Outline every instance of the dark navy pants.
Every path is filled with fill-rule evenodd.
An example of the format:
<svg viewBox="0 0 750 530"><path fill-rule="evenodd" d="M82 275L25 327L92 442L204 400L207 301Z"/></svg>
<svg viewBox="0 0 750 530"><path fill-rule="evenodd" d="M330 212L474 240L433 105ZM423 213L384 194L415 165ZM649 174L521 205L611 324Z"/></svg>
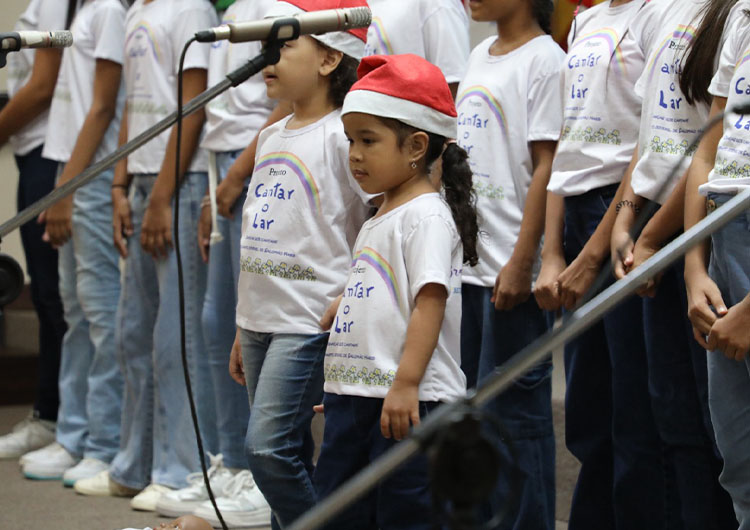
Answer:
<svg viewBox="0 0 750 530"><path fill-rule="evenodd" d="M58 253L47 243L41 240L45 227L34 220L28 222L20 228L22 244L26 259L33 304L39 320L39 347L38 380L34 409L39 418L56 422L59 404L58 381L62 340L66 330L61 299L59 294ZM58 163L42 157L42 145L24 155L15 157L19 173L19 182L17 196L17 207L19 211L46 195L54 189L57 172Z"/></svg>
<svg viewBox="0 0 750 530"><path fill-rule="evenodd" d="M569 530L647 530L664 528L664 482L661 446L652 411L648 386L648 367L643 327L642 300L634 295L612 310L603 320L565 346L566 386L566 446L582 464L572 503ZM565 252L568 263L577 256L601 220L616 192L616 185L589 191L585 194L565 198Z"/></svg>

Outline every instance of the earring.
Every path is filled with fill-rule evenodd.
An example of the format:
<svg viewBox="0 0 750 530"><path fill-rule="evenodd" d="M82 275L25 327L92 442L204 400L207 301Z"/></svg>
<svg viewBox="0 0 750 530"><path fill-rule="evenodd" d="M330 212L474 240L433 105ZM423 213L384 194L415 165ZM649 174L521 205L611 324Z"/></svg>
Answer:
<svg viewBox="0 0 750 530"><path fill-rule="evenodd" d="M411 167L412 169L416 169L417 167L417 163L414 161L411 162Z"/></svg>

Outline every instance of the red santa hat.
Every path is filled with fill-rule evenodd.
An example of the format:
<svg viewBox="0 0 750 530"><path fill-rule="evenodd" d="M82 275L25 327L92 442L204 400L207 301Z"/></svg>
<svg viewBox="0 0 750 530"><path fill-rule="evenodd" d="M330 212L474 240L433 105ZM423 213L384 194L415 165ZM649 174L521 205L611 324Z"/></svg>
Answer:
<svg viewBox="0 0 750 530"><path fill-rule="evenodd" d="M444 76L440 69L419 56L411 54L385 56L381 55L370 56L363 59L358 69L359 80L352 86L344 101L342 114L358 112L394 119L421 130L450 138L455 138L457 126L456 120L457 114L452 95Z"/></svg>
<svg viewBox="0 0 750 530"><path fill-rule="evenodd" d="M266 17L292 16L307 12L333 9L363 7L368 7L366 0L279 0L266 12ZM309 35L313 38L329 47L342 52L358 60L362 58L367 37L367 28L357 28L346 31L333 32L320 35Z"/></svg>

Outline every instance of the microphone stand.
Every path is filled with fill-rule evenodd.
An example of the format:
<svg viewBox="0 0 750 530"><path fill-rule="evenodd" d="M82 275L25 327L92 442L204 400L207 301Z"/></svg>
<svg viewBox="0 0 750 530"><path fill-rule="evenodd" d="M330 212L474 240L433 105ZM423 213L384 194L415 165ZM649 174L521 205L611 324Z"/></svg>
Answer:
<svg viewBox="0 0 750 530"><path fill-rule="evenodd" d="M0 243L4 236L35 218L49 207L73 193L79 188L91 181L103 171L111 167L124 158L173 125L177 119L177 110L111 153L44 197L26 208L0 226ZM237 86L266 67L277 63L280 58L280 50L284 43L298 38L300 34L299 21L286 18L274 23L265 46L261 54L250 60L246 64L227 74L225 79L195 97L182 108L182 115L186 116L202 108L210 101L228 89ZM279 31L284 28L284 37L279 37ZM291 26L292 32L287 34Z"/></svg>

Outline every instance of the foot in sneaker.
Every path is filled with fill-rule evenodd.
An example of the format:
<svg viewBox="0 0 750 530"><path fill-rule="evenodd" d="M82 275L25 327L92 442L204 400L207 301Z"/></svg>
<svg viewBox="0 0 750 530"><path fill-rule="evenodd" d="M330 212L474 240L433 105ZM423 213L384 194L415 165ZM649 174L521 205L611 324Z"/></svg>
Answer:
<svg viewBox="0 0 750 530"><path fill-rule="evenodd" d="M27 478L37 480L60 480L65 471L76 465L80 459L70 453L58 443L54 442L46 447L28 454L22 467L23 475Z"/></svg>
<svg viewBox="0 0 750 530"><path fill-rule="evenodd" d="M243 470L236 474L230 483L225 487L226 495L216 499L217 505L228 528L238 528L261 527L270 525L271 517L271 509L255 483L251 471ZM210 501L206 501L196 508L194 515L205 519L216 528L221 528L220 522Z"/></svg>
<svg viewBox="0 0 750 530"><path fill-rule="evenodd" d="M0 459L18 458L27 453L46 446L55 441L55 423L50 421L39 419L32 414L21 422L15 425L10 433L0 437Z"/></svg>
<svg viewBox="0 0 750 530"><path fill-rule="evenodd" d="M202 472L191 473L187 478L188 487L166 493L160 497L156 507L157 513L170 517L177 517L190 514L201 504L209 499ZM213 493L216 498L225 494L225 486L234 477L234 473L223 465L223 458L221 454L214 456L209 453L210 464L208 475Z"/></svg>
<svg viewBox="0 0 750 530"><path fill-rule="evenodd" d="M111 479L107 470L105 470L89 478L84 478L76 481L73 487L76 492L83 495L92 496L105 496L128 497L132 497L140 492L140 490L132 488L122 485Z"/></svg>
<svg viewBox="0 0 750 530"><path fill-rule="evenodd" d="M163 485L157 484L151 484L130 500L130 507L135 510L144 511L155 511L157 503L162 495L174 491L173 489Z"/></svg>
<svg viewBox="0 0 750 530"><path fill-rule="evenodd" d="M78 464L64 472L63 477L63 485L66 487L73 487L76 481L93 477L99 474L100 472L108 470L109 464L101 460L94 458L85 458L78 463Z"/></svg>

